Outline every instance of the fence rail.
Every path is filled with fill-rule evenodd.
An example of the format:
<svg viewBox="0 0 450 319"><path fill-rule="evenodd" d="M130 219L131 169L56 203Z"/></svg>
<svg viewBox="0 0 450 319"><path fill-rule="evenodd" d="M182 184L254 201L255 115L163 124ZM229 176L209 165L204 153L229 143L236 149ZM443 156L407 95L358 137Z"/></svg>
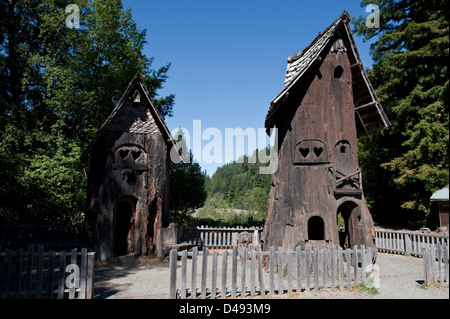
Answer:
<svg viewBox="0 0 450 319"><path fill-rule="evenodd" d="M41 245L30 245L25 252L21 249L14 251L7 249L0 253L0 299L43 299L52 299L56 298L61 299L67 298L72 299L76 298L81 299L92 299L93 295L95 253L87 252L87 249L83 248L80 253L76 248L68 252L63 251L59 252L44 252L44 247Z"/></svg>
<svg viewBox="0 0 450 319"><path fill-rule="evenodd" d="M319 250L306 246L304 250L299 247L295 250L284 251L281 247L277 250L272 246L268 252L248 250L244 247L240 250L235 246L231 252L226 250L209 252L206 246L201 253L196 246L191 250L193 252L172 250L170 254L170 275L169 298L209 298L214 299L218 297L225 298L232 298L258 295L263 296L269 294L298 293L322 288L341 289L357 286L361 283L366 283L366 267L371 264L371 249L363 246L359 249L355 246L353 250L332 247L328 249Z"/></svg>
<svg viewBox="0 0 450 319"><path fill-rule="evenodd" d="M375 244L379 252L396 253L421 257L423 249L437 244L446 244L448 255L448 242L449 238L447 234L430 234L407 231L399 231L375 229Z"/></svg>
<svg viewBox="0 0 450 319"><path fill-rule="evenodd" d="M197 246L204 246L210 248L220 248L224 249L231 248L236 245L236 236L245 232L253 234L253 239L256 234L259 239L263 228L253 227L245 228L247 227L240 227L228 228L226 227L220 228L205 226L178 226L177 243L185 243ZM253 242L255 242L254 238Z"/></svg>
<svg viewBox="0 0 450 319"><path fill-rule="evenodd" d="M429 247L423 248L422 254L423 256L423 260L425 280L425 284L428 286L439 282L440 284L449 283L449 260L448 247L445 243L440 245L440 243L436 245L430 245Z"/></svg>

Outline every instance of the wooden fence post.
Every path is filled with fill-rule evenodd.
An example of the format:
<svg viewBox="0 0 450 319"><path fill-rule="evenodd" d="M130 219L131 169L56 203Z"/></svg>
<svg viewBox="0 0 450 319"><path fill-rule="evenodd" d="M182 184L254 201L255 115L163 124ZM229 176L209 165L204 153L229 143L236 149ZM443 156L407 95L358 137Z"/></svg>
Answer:
<svg viewBox="0 0 450 319"><path fill-rule="evenodd" d="M37 274L36 287L36 299L41 299L42 294L43 290L43 256L43 248L45 248L41 245L37 245L37 251L38 255L37 262L36 276Z"/></svg>
<svg viewBox="0 0 450 319"><path fill-rule="evenodd" d="M258 273L260 289L260 295L262 296L266 295L266 292L264 282L263 272L262 263L261 252L259 252L257 253L258 261Z"/></svg>
<svg viewBox="0 0 450 319"><path fill-rule="evenodd" d="M3 271L3 278L2 295L2 299L6 299L8 294L10 277L10 271L12 260L12 254L11 250L7 249L5 251L5 257Z"/></svg>
<svg viewBox="0 0 450 319"><path fill-rule="evenodd" d="M181 299L186 299L187 295L187 259L188 251L183 249L182 254L181 274L181 289L180 296L181 294Z"/></svg>
<svg viewBox="0 0 450 319"><path fill-rule="evenodd" d="M69 299L75 299L76 287L79 286L79 282L76 281L80 279L81 278L76 278L75 276L73 284L69 287ZM77 262L77 248L73 248L71 252L71 258L70 263L76 267L78 267ZM64 268L64 275L66 270Z"/></svg>
<svg viewBox="0 0 450 319"><path fill-rule="evenodd" d="M227 280L227 267L228 267L227 263L228 255L228 250L227 252L226 250L222 252L222 285L221 296L222 298L226 298L227 296L227 288L226 284Z"/></svg>
<svg viewBox="0 0 450 319"><path fill-rule="evenodd" d="M354 259L353 257L354 267L354 277L355 285L356 287L359 283L358 276L358 254L357 245L355 245L353 251Z"/></svg>
<svg viewBox="0 0 450 319"><path fill-rule="evenodd" d="M283 264L283 253L284 255L283 248L281 247L279 247L278 252L278 293L279 295L283 294L283 275L284 271Z"/></svg>
<svg viewBox="0 0 450 319"><path fill-rule="evenodd" d="M405 232L404 237L405 257L406 256L411 256L412 248L412 244L409 232Z"/></svg>
<svg viewBox="0 0 450 319"><path fill-rule="evenodd" d="M216 299L217 293L217 278L218 264L217 266L218 260L218 253L217 251L213 251L213 255L212 274L211 293L211 299Z"/></svg>
<svg viewBox="0 0 450 319"><path fill-rule="evenodd" d="M339 289L342 290L343 290L344 287L343 282L343 251L340 245L338 248L338 267L339 285Z"/></svg>
<svg viewBox="0 0 450 319"><path fill-rule="evenodd" d="M47 290L47 299L52 299L53 297L54 276L54 271L56 259L56 253L52 251L51 250L49 254L49 258L48 277L49 277L48 281Z"/></svg>
<svg viewBox="0 0 450 319"><path fill-rule="evenodd" d="M297 292L300 293L302 289L301 272L302 263L301 262L302 255L301 246L298 246L296 249L296 256L297 266L296 264L297 270L296 274L297 276Z"/></svg>
<svg viewBox="0 0 450 319"><path fill-rule="evenodd" d="M291 293L293 289L292 284L292 265L293 261L292 250L290 250L286 253L288 254L287 263L287 275L288 285L287 290L288 288L288 293Z"/></svg>
<svg viewBox="0 0 450 319"><path fill-rule="evenodd" d="M335 247L333 244L330 249L330 274L331 284L331 288L333 291L336 287L336 270L335 266L336 264L335 251Z"/></svg>
<svg viewBox="0 0 450 319"><path fill-rule="evenodd" d="M203 247L202 262L202 269L201 288L201 299L206 299L206 286L207 278L208 258L208 247L204 246L206 247Z"/></svg>
<svg viewBox="0 0 450 319"><path fill-rule="evenodd" d="M346 256L347 276L347 288L350 288L351 286L351 251L349 248L345 250Z"/></svg>
<svg viewBox="0 0 450 319"><path fill-rule="evenodd" d="M255 295L256 279L256 250L253 249L251 252L250 274L251 278L250 279L250 295L253 296Z"/></svg>
<svg viewBox="0 0 450 319"><path fill-rule="evenodd" d="M18 299L20 296L21 277L22 269L22 249L19 249L16 253L16 262L14 280L14 299Z"/></svg>
<svg viewBox="0 0 450 319"><path fill-rule="evenodd" d="M241 297L245 297L246 293L246 272L247 254L247 248L245 247L243 247L242 252L242 262L241 281Z"/></svg>
<svg viewBox="0 0 450 319"><path fill-rule="evenodd" d="M89 252L87 258L87 272L86 293L86 298L89 299L93 299L94 290L95 270L95 252Z"/></svg>
<svg viewBox="0 0 450 319"><path fill-rule="evenodd" d="M275 249L272 245L269 250L269 294L272 295L274 294L274 285L275 287L274 279L275 257Z"/></svg>
<svg viewBox="0 0 450 319"><path fill-rule="evenodd" d="M64 297L65 274L66 262L66 253L67 252L63 251L59 253L60 260L59 261L59 271L58 290L58 299L63 299Z"/></svg>
<svg viewBox="0 0 450 319"><path fill-rule="evenodd" d="M306 291L309 292L311 288L310 283L310 255L311 251L310 246L306 246L305 249L305 271L305 279Z"/></svg>
<svg viewBox="0 0 450 319"><path fill-rule="evenodd" d="M79 298L82 299L86 299L87 270L87 250L86 248L82 248L81 254L81 258L80 277L80 289Z"/></svg>
<svg viewBox="0 0 450 319"><path fill-rule="evenodd" d="M177 274L177 261L178 253L176 249L172 249L170 253L169 268L170 279L168 280L170 281L169 286L169 299L176 299L176 294L177 296L176 290Z"/></svg>
<svg viewBox="0 0 450 319"><path fill-rule="evenodd" d="M327 250L323 249L322 250L322 276L323 280L322 281L322 285L324 289L327 288Z"/></svg>
<svg viewBox="0 0 450 319"><path fill-rule="evenodd" d="M314 274L314 289L317 290L319 289L319 254L317 249L315 247L314 250L313 260Z"/></svg>
<svg viewBox="0 0 450 319"><path fill-rule="evenodd" d="M361 261L361 278L362 284L365 284L366 282L366 271L365 273L366 265L366 260L365 245L361 245L361 253L360 257Z"/></svg>
<svg viewBox="0 0 450 319"><path fill-rule="evenodd" d="M32 281L33 259L34 249L34 245L32 244L28 246L27 253L26 277L25 288L25 299L30 299L31 297Z"/></svg>
<svg viewBox="0 0 450 319"><path fill-rule="evenodd" d="M191 297L194 299L198 298L197 297L197 272L197 263L198 249L197 247L193 247L192 252L192 269L191 292Z"/></svg>
<svg viewBox="0 0 450 319"><path fill-rule="evenodd" d="M236 246L233 247L232 258L232 281L231 294L232 298L236 298L237 290L237 263L238 251L238 247Z"/></svg>

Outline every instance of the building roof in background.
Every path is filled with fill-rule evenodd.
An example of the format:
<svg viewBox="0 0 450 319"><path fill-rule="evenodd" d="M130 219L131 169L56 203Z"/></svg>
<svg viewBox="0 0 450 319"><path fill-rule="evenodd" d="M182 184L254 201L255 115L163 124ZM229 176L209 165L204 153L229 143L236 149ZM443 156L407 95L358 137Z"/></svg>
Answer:
<svg viewBox="0 0 450 319"><path fill-rule="evenodd" d="M430 200L433 201L442 201L449 200L449 186L448 186L444 188L435 192L431 197Z"/></svg>

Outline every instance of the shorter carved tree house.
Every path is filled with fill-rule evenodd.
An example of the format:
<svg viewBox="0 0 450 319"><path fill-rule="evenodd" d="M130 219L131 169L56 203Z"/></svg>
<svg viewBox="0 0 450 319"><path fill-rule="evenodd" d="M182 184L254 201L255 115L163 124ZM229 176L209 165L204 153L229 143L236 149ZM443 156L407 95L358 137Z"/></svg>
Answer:
<svg viewBox="0 0 450 319"><path fill-rule="evenodd" d="M365 135L390 125L388 120L363 68L349 25L350 18L345 10L340 17L299 54L289 57L284 87L271 103L266 119L265 125L268 133L272 127L277 127L278 155L278 168L272 177L272 188L270 192L268 214L262 238L265 251L271 246L291 249L309 244L320 247L332 245L339 245L346 247L363 244L372 247L375 253L373 241L373 220L365 203L357 152L357 136ZM338 218L342 225L339 233Z"/></svg>
<svg viewBox="0 0 450 319"><path fill-rule="evenodd" d="M130 254L143 255L160 255L162 250L161 229L168 226L169 218L168 204L170 152L175 143L169 131L150 98L141 76L137 74L109 117L97 133L82 157L85 161L90 154L90 166L87 195L86 223L88 230L96 233L96 249L100 260L111 260L117 257Z"/></svg>

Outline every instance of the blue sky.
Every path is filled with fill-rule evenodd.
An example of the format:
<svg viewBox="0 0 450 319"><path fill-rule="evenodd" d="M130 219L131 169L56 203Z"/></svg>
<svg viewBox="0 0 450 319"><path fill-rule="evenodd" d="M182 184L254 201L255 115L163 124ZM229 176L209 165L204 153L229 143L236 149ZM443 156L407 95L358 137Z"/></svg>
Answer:
<svg viewBox="0 0 450 319"><path fill-rule="evenodd" d="M334 21L345 10L353 17L370 15L360 5L360 0L325 0L319 1L267 0L124 0L124 8L131 7L134 19L139 27L147 30L147 43L144 52L148 57L154 57L153 70L171 62L171 67L164 89L159 91L161 96L175 94L174 116L165 119L170 131L180 126L192 133L194 120L201 120L201 130L212 127L224 132L226 128L252 128L256 130L264 127L265 116L271 101L282 88L286 69L288 56L298 53L311 43L314 38ZM370 44L355 36L356 41L363 63L367 68L372 62L369 53ZM198 146L194 153L194 158L199 161L202 168L212 175L217 168L226 163L207 163L203 160ZM208 144L208 140L203 140L201 147Z"/></svg>

